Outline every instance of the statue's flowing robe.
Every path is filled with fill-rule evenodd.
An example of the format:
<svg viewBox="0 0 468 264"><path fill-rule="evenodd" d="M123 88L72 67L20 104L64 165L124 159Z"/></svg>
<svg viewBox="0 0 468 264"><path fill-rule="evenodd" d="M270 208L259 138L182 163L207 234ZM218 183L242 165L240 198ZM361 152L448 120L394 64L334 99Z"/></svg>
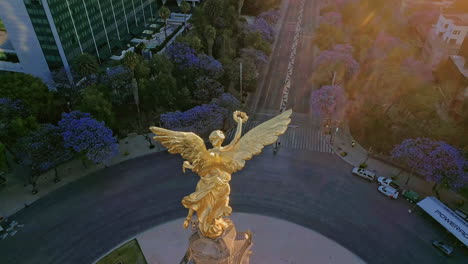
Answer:
<svg viewBox="0 0 468 264"><path fill-rule="evenodd" d="M191 209L197 212L199 226L198 227L202 234L207 237L215 238L221 235L228 226L222 218L224 216L228 216L231 214L232 210L229 204L229 199L230 189L229 182L231 178L231 175L217 168L214 168L202 176L197 185L195 192L183 198L182 203L184 207Z"/></svg>

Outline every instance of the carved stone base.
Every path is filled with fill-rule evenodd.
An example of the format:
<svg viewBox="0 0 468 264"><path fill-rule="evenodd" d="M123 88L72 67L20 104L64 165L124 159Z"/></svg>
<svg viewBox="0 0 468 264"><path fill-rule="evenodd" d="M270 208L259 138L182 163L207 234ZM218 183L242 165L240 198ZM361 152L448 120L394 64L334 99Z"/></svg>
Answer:
<svg viewBox="0 0 468 264"><path fill-rule="evenodd" d="M235 226L229 219L225 219L230 225L221 236L215 239L211 239L203 236L198 232L197 224L193 223L193 233L189 240L189 248L184 259L181 263L206 264L249 264L250 255L252 253L250 249L253 245L252 240L252 234L250 231L244 232L237 232Z"/></svg>

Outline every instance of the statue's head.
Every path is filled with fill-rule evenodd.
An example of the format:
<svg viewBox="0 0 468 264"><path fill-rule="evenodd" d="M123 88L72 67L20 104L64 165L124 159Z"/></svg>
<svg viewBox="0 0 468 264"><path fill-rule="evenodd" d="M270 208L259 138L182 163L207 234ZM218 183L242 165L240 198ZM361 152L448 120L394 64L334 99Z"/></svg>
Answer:
<svg viewBox="0 0 468 264"><path fill-rule="evenodd" d="M211 133L209 137L210 142L213 146L214 147L221 147L222 144L225 138L225 136L223 132L219 130L216 130Z"/></svg>

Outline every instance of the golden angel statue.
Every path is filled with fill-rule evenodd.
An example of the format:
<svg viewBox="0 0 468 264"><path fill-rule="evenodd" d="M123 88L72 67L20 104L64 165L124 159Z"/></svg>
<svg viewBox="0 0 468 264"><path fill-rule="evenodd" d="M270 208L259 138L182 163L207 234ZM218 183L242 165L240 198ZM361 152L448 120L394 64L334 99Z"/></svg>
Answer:
<svg viewBox="0 0 468 264"><path fill-rule="evenodd" d="M252 129L242 137L242 124L248 120L248 116L243 112L235 111L233 117L237 124L237 131L230 145L222 146L225 137L222 131L216 130L210 134L209 139L213 147L212 149L207 149L204 142L200 137L193 133L173 131L153 126L149 129L157 135L153 138L159 142L173 154L180 154L187 161L183 161L183 172L188 168L200 176L195 192L183 198L182 203L189 210L188 215L184 223L184 228L188 227L195 211L198 218L198 228L203 236L214 239L220 236L228 226L227 222L222 219L232 213L232 209L229 205L230 184L231 175L244 167L245 162L261 152L264 146L274 143L286 130L290 121L292 110L288 110Z"/></svg>

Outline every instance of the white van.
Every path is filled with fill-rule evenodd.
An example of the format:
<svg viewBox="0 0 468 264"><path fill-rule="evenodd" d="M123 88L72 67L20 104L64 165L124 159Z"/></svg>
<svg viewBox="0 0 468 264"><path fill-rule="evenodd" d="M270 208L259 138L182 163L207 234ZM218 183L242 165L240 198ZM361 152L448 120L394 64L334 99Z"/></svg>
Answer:
<svg viewBox="0 0 468 264"><path fill-rule="evenodd" d="M373 181L375 181L376 177L376 173L368 170L356 167L352 169L352 174L359 176L368 180L372 182Z"/></svg>

